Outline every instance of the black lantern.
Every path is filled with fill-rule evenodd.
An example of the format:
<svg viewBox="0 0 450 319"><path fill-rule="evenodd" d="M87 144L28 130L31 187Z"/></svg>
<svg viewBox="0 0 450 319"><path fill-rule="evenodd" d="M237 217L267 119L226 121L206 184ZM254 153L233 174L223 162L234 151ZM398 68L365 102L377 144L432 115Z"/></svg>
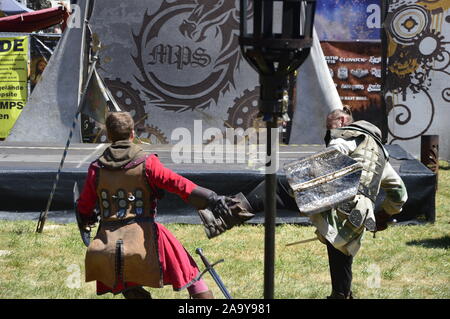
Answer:
<svg viewBox="0 0 450 319"><path fill-rule="evenodd" d="M277 154L272 154L273 143L278 141L278 136L274 137L271 132L278 127L278 119L289 120L287 114L288 100L289 76L304 62L308 55L313 42L313 26L316 0L240 0L240 35L239 42L243 55L250 65L259 73L260 85L260 95L259 108L267 127L267 155L272 163L266 163L266 167L273 165L273 161L277 161ZM275 222L276 214L276 172L266 172L265 207L265 255L264 278L264 299L274 299Z"/></svg>
<svg viewBox="0 0 450 319"><path fill-rule="evenodd" d="M264 120L269 121L273 114L284 117L283 95L288 87L287 79L289 74L294 72L304 61L308 55L312 45L313 27L316 0L240 0L240 36L239 41L243 55L251 66L260 74L261 96L259 108L264 115Z"/></svg>

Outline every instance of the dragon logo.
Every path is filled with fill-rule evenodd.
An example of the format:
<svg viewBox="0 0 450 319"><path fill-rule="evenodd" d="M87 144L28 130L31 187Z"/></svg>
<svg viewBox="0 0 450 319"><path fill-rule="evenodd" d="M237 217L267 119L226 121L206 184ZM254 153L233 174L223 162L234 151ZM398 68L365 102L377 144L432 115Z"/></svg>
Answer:
<svg viewBox="0 0 450 319"><path fill-rule="evenodd" d="M239 21L238 17L237 2L230 0L164 0L158 10L154 14L145 13L141 29L137 35L133 34L136 52L132 57L139 70L140 75L135 77L152 103L156 106L169 111L181 112L198 108L205 109L218 102L219 97L228 91L234 84L233 76L235 71L239 66L241 58L238 42Z"/></svg>

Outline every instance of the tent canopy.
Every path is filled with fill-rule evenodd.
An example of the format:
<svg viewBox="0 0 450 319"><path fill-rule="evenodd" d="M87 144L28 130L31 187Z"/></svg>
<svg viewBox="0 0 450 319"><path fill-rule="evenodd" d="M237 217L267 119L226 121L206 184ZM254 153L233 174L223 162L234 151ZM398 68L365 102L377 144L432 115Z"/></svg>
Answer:
<svg viewBox="0 0 450 319"><path fill-rule="evenodd" d="M8 16L13 15L29 12L32 12L33 10L28 8L24 5L21 4L14 0L4 0L0 1L0 11L4 13L4 14Z"/></svg>
<svg viewBox="0 0 450 319"><path fill-rule="evenodd" d="M0 18L0 32L25 32L27 33L40 30L45 29L56 24L63 23L63 30L69 15L68 11L63 7L56 7L40 10L34 11L26 13Z"/></svg>

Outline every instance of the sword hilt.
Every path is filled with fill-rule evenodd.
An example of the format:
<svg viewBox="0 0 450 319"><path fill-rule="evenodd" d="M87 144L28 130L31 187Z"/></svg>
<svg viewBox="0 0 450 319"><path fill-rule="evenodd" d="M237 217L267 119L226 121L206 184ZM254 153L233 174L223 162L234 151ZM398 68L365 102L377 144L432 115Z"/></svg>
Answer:
<svg viewBox="0 0 450 319"><path fill-rule="evenodd" d="M201 278L208 271L224 295L227 299L232 299L231 295L230 294L224 285L222 281L217 273L214 268L215 265L224 261L224 259L222 259L212 264L210 264L207 258L203 255L203 250L200 248L196 248L196 252L201 258L206 268L200 275L199 278Z"/></svg>
<svg viewBox="0 0 450 319"><path fill-rule="evenodd" d="M204 274L211 271L212 270L214 270L214 266L222 262L224 262L224 259L221 259L216 262L212 264L208 267L207 265L205 269L205 271L204 269L198 277L199 279L203 277Z"/></svg>
<svg viewBox="0 0 450 319"><path fill-rule="evenodd" d="M206 268L205 272L211 269L212 269L218 264L225 261L223 260L225 259L221 259L217 261L212 264L210 264L209 260L203 255L203 251L201 248L197 248L196 251L196 252L201 258Z"/></svg>
<svg viewBox="0 0 450 319"><path fill-rule="evenodd" d="M205 255L204 257L203 250L201 248L197 248L196 251L196 252L200 257L205 265L208 269L211 268L211 265L206 257Z"/></svg>

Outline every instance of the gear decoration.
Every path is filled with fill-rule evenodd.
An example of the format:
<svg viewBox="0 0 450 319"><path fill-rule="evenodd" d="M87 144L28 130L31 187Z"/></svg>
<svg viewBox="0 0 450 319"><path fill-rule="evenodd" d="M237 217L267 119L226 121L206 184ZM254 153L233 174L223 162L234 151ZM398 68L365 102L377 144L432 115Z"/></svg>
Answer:
<svg viewBox="0 0 450 319"><path fill-rule="evenodd" d="M232 107L227 110L228 117L224 124L225 128L243 129L244 131L252 127L257 130L263 127L265 127L265 123L262 121L262 117L259 117L258 100L259 102L259 87L256 87L253 91L245 90L242 96L234 99ZM216 140L217 136L212 136L203 144L207 145ZM224 132L221 136L225 136ZM238 142L235 138L235 143Z"/></svg>
<svg viewBox="0 0 450 319"><path fill-rule="evenodd" d="M418 59L419 64L424 64L428 65L432 63L436 59L440 56L442 56L443 52L446 51L444 45L444 36L439 32L435 30L429 31L424 31L414 38L415 47L419 48L419 52Z"/></svg>
<svg viewBox="0 0 450 319"><path fill-rule="evenodd" d="M390 82L395 83L399 92L405 92L408 87L416 94L420 88L428 89L424 85L426 80L430 81L429 75L431 70L435 69L435 62L442 60L446 51L444 41L444 37L437 30L425 30L412 39L413 46L400 46L390 58L391 62L388 68L389 73L387 77L392 76L395 80ZM387 87L391 86L387 82Z"/></svg>
<svg viewBox="0 0 450 319"><path fill-rule="evenodd" d="M140 97L140 91L133 88L131 82L122 82L119 78L113 79L109 79L105 78L105 83L108 88L121 109L122 110L130 113L135 123L135 130L138 135L145 130L145 120L147 116L145 109L145 103Z"/></svg>
<svg viewBox="0 0 450 319"><path fill-rule="evenodd" d="M139 139L143 142L151 144L169 144L169 142L167 138L163 132L157 127L153 125L146 125L143 130L139 135Z"/></svg>
<svg viewBox="0 0 450 319"><path fill-rule="evenodd" d="M234 102L234 106L227 110L228 115L227 124L234 128L241 128L245 130L251 127L258 129L264 127L265 123L262 121L261 117L258 116L259 112L258 104L259 102L260 88L256 87L253 91L245 90L242 96L235 99Z"/></svg>
<svg viewBox="0 0 450 319"><path fill-rule="evenodd" d="M434 0L425 0L421 1L394 1L389 4L389 13L386 20L386 25L388 29L388 69L385 86L386 96L391 95L391 106L389 109L389 113L396 109L395 123L401 126L405 126L412 123L414 118L420 118L420 127L417 122L411 129L404 130L407 134L398 135L388 127L389 133L392 137L390 144L398 140L412 140L426 133L431 126L435 117L435 97L432 90L433 72L442 72L448 75L448 68L450 64L450 55L444 35L437 30L436 21L442 20L442 13L449 8L442 1ZM449 100L449 87L440 92L442 97L445 101ZM414 114L410 104L411 102L421 109L422 114ZM399 103L394 103L392 96L399 95ZM429 114L426 118L424 114Z"/></svg>
<svg viewBox="0 0 450 319"><path fill-rule="evenodd" d="M428 30L432 19L431 20L430 12L421 6L417 5L405 5L397 10L392 16L388 16L388 21L389 29L394 38L397 43L408 46L415 44L414 38L425 30Z"/></svg>

